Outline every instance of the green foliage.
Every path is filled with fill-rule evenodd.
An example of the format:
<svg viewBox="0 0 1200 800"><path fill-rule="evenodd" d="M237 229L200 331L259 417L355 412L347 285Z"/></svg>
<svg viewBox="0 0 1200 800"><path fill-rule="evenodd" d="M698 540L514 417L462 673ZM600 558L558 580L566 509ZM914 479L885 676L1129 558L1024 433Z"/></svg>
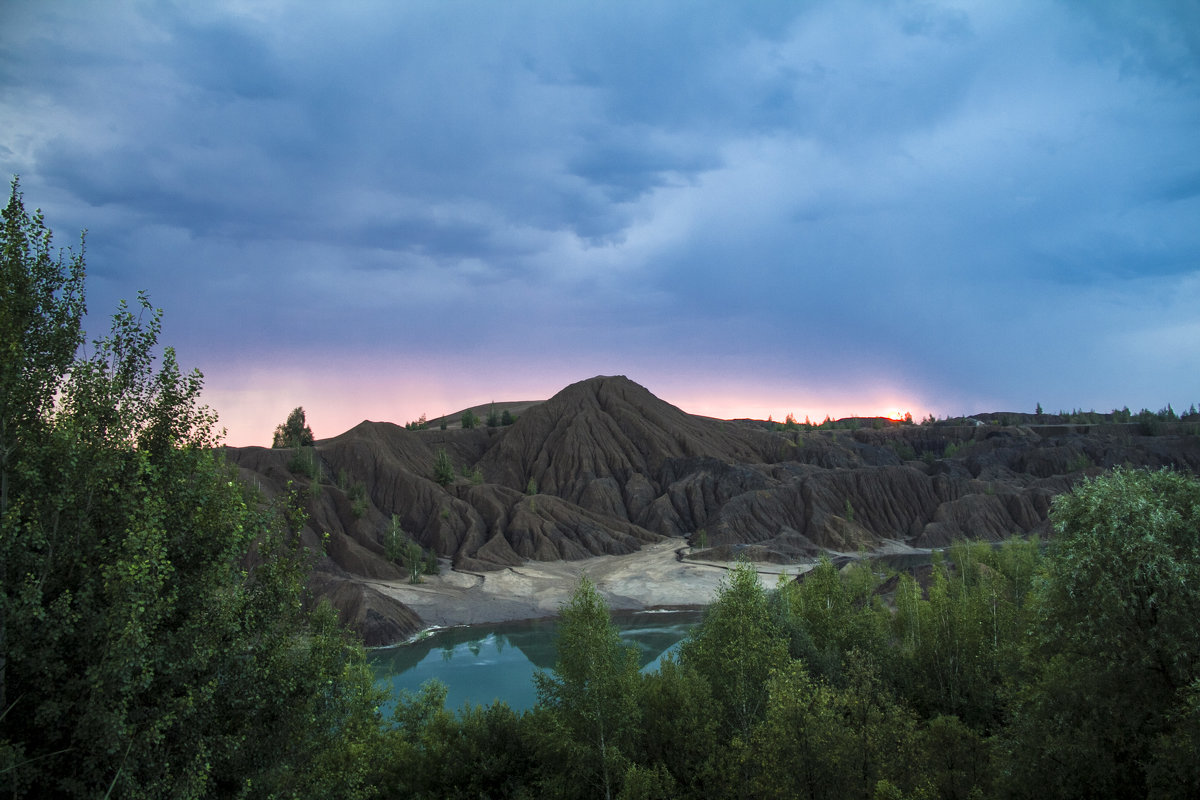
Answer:
<svg viewBox="0 0 1200 800"><path fill-rule="evenodd" d="M786 665L788 653L778 625L769 610L766 594L752 565L747 562L739 562L721 583L715 602L706 610L703 621L691 632L679 649L681 663L701 675L711 688L722 733L727 737L739 736L745 740L754 724L767 712L767 680L772 670Z"/></svg>
<svg viewBox="0 0 1200 800"><path fill-rule="evenodd" d="M1094 466L1092 459L1085 453L1079 453L1069 461L1066 467L1068 473L1080 472L1088 469Z"/></svg>
<svg viewBox="0 0 1200 800"><path fill-rule="evenodd" d="M400 525L398 515L392 514L389 528L384 537L385 555L389 560L405 569L412 584L420 583L422 574L438 574L440 570L435 553L426 553L422 547L405 533Z"/></svg>
<svg viewBox="0 0 1200 800"><path fill-rule="evenodd" d="M539 704L547 711L552 725L564 735L555 742L556 758L565 768L566 781L553 787L553 794L614 797L629 764L638 723L638 709L635 701L639 675L636 650L622 646L617 629L611 623L608 607L591 582L584 576L574 594L561 608L557 644L557 660L552 673L537 672L535 682Z"/></svg>
<svg viewBox="0 0 1200 800"><path fill-rule="evenodd" d="M452 483L455 479L455 470L448 454L444 448L439 448L436 454L433 469L433 480L440 485L444 487Z"/></svg>
<svg viewBox="0 0 1200 800"><path fill-rule="evenodd" d="M781 585L776 616L788 636L790 655L805 661L814 673L835 683L844 682L847 654L855 649L879 653L884 651L886 611L878 605L874 593L876 580L868 565L862 562L850 566L845 573L840 572L826 556L798 583L794 582Z"/></svg>
<svg viewBox="0 0 1200 800"><path fill-rule="evenodd" d="M749 749L755 762L751 784L758 796L835 798L852 797L872 798L880 781L911 790L920 777L914 763L919 751L917 718L888 692L871 660L857 650L849 654L848 685L840 689L810 678L800 661L792 663L788 669L776 671L769 685L771 701L766 721L755 732L754 746Z"/></svg>
<svg viewBox="0 0 1200 800"><path fill-rule="evenodd" d="M489 408L488 414L486 420L486 426L490 428L498 427L500 424L500 417L493 403Z"/></svg>
<svg viewBox="0 0 1200 800"><path fill-rule="evenodd" d="M379 773L374 787L382 797L440 799L445 798L529 797L539 768L535 758L540 721L536 713L518 714L499 701L487 707L465 707L455 714L444 709L446 687L438 681L429 681L416 693L403 691L398 698L391 729L387 731L377 756Z"/></svg>
<svg viewBox="0 0 1200 800"><path fill-rule="evenodd" d="M668 657L661 662L658 670L643 676L639 690L638 704L642 720L634 750L644 765L661 765L672 776L678 791L691 796L703 796L716 780L712 763L723 745L718 736L718 721L711 690L707 681L695 670L682 666L674 658Z"/></svg>
<svg viewBox="0 0 1200 800"><path fill-rule="evenodd" d="M291 492L270 506L240 482L215 448L214 414L198 403L201 376L181 374L171 349L156 355L160 316L141 295L137 313L121 304L108 336L94 342L88 354L72 360L82 309L82 258L64 268L48 257L49 236L39 217L25 215L15 186L5 213L0 395L4 490L0 495L0 715L0 790L15 796L49 797L361 796L365 789L366 763L356 757L378 737L375 690L360 646L349 644L328 605L306 612L302 585L310 563L297 535L304 522Z"/></svg>
<svg viewBox="0 0 1200 800"><path fill-rule="evenodd" d="M464 411L461 417L461 427L464 429L473 429L479 422L479 417L471 410L469 409Z"/></svg>
<svg viewBox="0 0 1200 800"><path fill-rule="evenodd" d="M289 471L296 475L301 475L313 479L318 479L320 474L320 464L315 449L311 447L297 447L287 465Z"/></svg>
<svg viewBox="0 0 1200 800"><path fill-rule="evenodd" d="M353 516L357 519L363 518L369 508L370 504L365 484L360 481L351 482L347 479L346 483L348 484L344 490L351 504L351 511Z"/></svg>
<svg viewBox="0 0 1200 800"><path fill-rule="evenodd" d="M902 576L894 599L896 610L891 626L899 644L896 679L919 712L927 716L957 716L977 730L992 732L1002 721L1006 677L1016 671L1020 656L1019 645L1028 622L1028 609L1024 606L1037 560L1037 543L1013 541L998 550L985 543L956 543L950 551L950 564L936 560L926 597L909 575Z"/></svg>
<svg viewBox="0 0 1200 800"><path fill-rule="evenodd" d="M531 476L528 481L526 485L525 492L528 495L534 495L538 493L538 486L536 480Z"/></svg>
<svg viewBox="0 0 1200 800"><path fill-rule="evenodd" d="M405 428L408 430L423 430L427 428L428 423L426 415L422 413L418 420L410 421L405 424Z"/></svg>
<svg viewBox="0 0 1200 800"><path fill-rule="evenodd" d="M52 232L46 227L41 211L27 214L17 179L12 180L9 204L4 208L0 247L0 444L0 514L8 510L10 481L23 448L44 443L52 431L46 421L76 353L84 338L81 323L85 311L83 243L81 236L80 251L67 258L53 250ZM0 690L0 713L6 708Z"/></svg>
<svg viewBox="0 0 1200 800"><path fill-rule="evenodd" d="M304 408L296 407L289 414L285 422L277 427L274 433L272 448L279 448L295 447L297 448L311 446L314 442L314 437L311 428L306 424Z"/></svg>
<svg viewBox="0 0 1200 800"><path fill-rule="evenodd" d="M1159 775L1156 758L1172 751L1165 743L1188 738L1190 691L1200 673L1200 631L1194 623L1200 613L1200 541L1200 480L1168 471L1150 472L1120 469L1080 484L1073 493L1055 499L1052 515L1057 535L1047 558L1044 581L1038 585L1036 622L1028 667L1033 677L1022 691L1008 737L1011 769L1020 790L1045 796L1145 796L1149 770ZM1039 747L1028 752L1035 736Z"/></svg>
<svg viewBox="0 0 1200 800"><path fill-rule="evenodd" d="M508 426L513 424L516 419L507 408L501 414L500 422L502 426Z"/></svg>

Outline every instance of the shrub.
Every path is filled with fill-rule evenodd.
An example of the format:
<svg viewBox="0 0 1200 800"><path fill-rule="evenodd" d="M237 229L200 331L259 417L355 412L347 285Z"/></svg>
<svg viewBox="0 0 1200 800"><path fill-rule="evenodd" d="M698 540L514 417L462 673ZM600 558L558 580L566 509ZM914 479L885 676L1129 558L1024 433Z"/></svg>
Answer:
<svg viewBox="0 0 1200 800"><path fill-rule="evenodd" d="M461 417L461 425L463 429L473 429L478 424L479 420L472 410L466 410Z"/></svg>
<svg viewBox="0 0 1200 800"><path fill-rule="evenodd" d="M1080 453L1067 464L1067 473L1080 472L1094 466L1092 459L1085 453Z"/></svg>
<svg viewBox="0 0 1200 800"><path fill-rule="evenodd" d="M453 465L447 453L444 448L439 448L436 455L433 470L433 480L443 487L447 486L455 480L455 473Z"/></svg>
<svg viewBox="0 0 1200 800"><path fill-rule="evenodd" d="M351 509L353 516L357 519L361 518L365 515L369 505L365 484L361 482L355 482L346 493L351 502Z"/></svg>
<svg viewBox="0 0 1200 800"><path fill-rule="evenodd" d="M290 472L297 475L302 475L311 479L316 479L319 475L319 463L314 449L310 447L296 447L295 451L288 463L287 467Z"/></svg>

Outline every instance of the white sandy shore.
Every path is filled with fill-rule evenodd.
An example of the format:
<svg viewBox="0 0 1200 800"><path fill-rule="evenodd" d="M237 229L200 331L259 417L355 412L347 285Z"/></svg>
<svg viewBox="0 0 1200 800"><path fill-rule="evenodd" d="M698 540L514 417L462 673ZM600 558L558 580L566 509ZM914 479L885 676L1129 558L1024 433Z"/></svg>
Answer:
<svg viewBox="0 0 1200 800"><path fill-rule="evenodd" d="M438 576L425 576L422 582L366 580L362 581L397 599L418 613L427 626L440 627L520 620L554 616L578 585L580 575L587 574L613 610L636 610L709 605L719 585L735 562L681 561L677 554L689 551L684 539L669 539L624 556L601 556L579 561L529 562L521 566L492 572L462 572L447 570ZM813 568L815 561L785 565L757 564L757 571L764 585L773 587L781 575L795 576ZM871 555L929 554L931 550L914 548L898 540L885 540ZM829 554L856 557L856 553Z"/></svg>
<svg viewBox="0 0 1200 800"><path fill-rule="evenodd" d="M687 547L682 539L673 539L647 546L631 555L596 557L579 561L534 562L494 572L474 573L447 571L438 576L426 576L421 584L412 585L406 581L363 581L406 604L430 626L447 626L528 619L555 615L577 586L580 576L586 573L613 610L638 610L651 608L701 606L710 603L722 578L726 575L733 562L707 562L679 561L675 552ZM812 564L778 565L762 564L758 570L764 584L772 587L780 574L796 575L811 568Z"/></svg>

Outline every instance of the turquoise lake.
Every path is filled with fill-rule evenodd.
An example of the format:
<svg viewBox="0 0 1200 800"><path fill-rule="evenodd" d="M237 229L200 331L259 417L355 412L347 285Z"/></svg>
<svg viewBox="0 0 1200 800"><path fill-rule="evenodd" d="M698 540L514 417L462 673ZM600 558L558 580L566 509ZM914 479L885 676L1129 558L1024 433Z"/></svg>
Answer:
<svg viewBox="0 0 1200 800"><path fill-rule="evenodd" d="M501 699L516 711L530 708L537 701L532 679L536 669L551 670L556 660L555 635L557 621L553 618L512 623L502 623L441 629L412 643L372 651L368 657L378 683L394 697L402 690L417 691L425 681L436 678L448 687L446 707L455 711L465 704L486 705ZM636 647L643 670L653 670L666 653L672 652L703 615L701 610L615 613L613 619L623 642ZM382 710L386 716L391 713L390 704Z"/></svg>

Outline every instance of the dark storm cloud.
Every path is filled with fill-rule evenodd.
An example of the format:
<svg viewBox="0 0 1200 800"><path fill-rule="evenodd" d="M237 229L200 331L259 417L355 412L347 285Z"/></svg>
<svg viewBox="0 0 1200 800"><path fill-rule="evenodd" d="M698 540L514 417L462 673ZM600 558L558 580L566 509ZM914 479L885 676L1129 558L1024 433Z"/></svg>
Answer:
<svg viewBox="0 0 1200 800"><path fill-rule="evenodd" d="M13 3L0 12L0 162L63 233L88 226L94 309L148 287L183 340L212 362L266 360L291 350L481 354L532 346L550 363L618 365L618 372L670 372L685 352L690 376L710 368L729 381L771 372L799 391L816 383L843 383L848 394L876 379L904 385L913 403L1031 404L1028 395L1065 404L1188 402L1199 393L1195 306L1200 297L1200 150L1200 21L1188 4L1103 2L973 4L952 2L578 3L378 2L330 6L247 1L209 4Z"/></svg>

